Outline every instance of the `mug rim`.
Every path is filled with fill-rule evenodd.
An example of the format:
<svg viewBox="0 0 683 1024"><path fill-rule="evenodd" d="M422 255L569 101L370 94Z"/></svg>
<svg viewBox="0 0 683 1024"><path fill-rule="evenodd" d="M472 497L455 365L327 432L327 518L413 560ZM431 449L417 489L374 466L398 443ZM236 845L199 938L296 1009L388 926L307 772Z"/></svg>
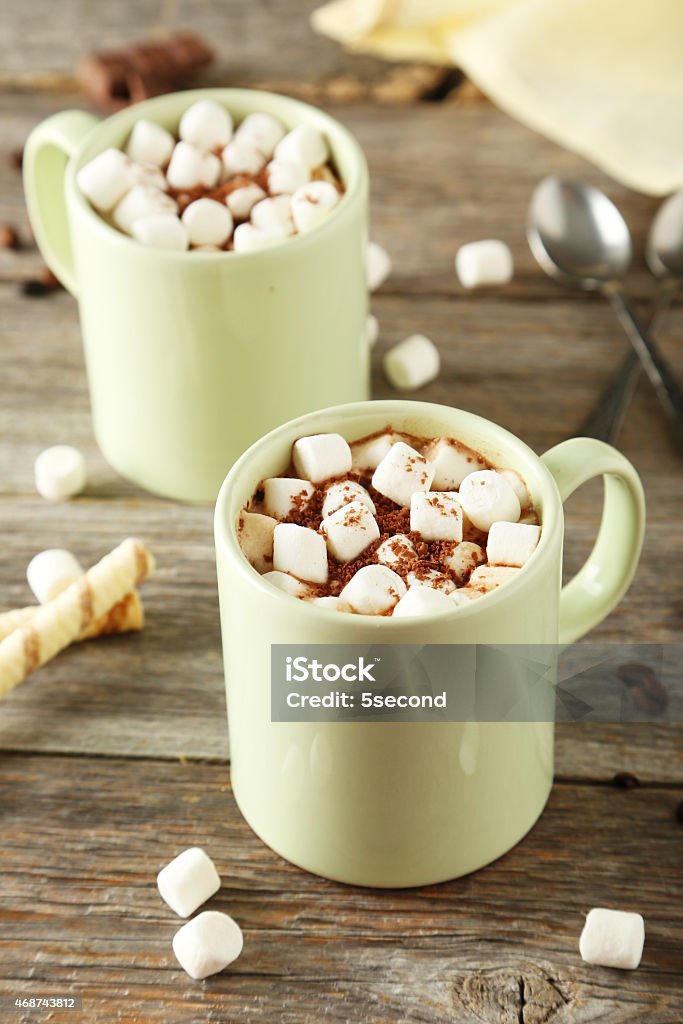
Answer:
<svg viewBox="0 0 683 1024"><path fill-rule="evenodd" d="M301 606L300 614L312 616L311 623L318 621L336 622L340 625L353 624L359 615L341 613L292 596L263 581L261 574L248 562L239 545L235 522L230 521L227 513L233 487L250 465L254 457L262 454L284 435L301 430L300 436L305 436L307 426L321 418L334 421L366 412L387 412L387 424L396 416L441 416L444 412L460 414L487 433L502 437L534 464L542 489L543 519L540 540L529 560L509 582L466 604L446 610L402 618L395 623L392 616L362 615L364 625L391 633L403 627L447 621L447 617L457 613L457 621L479 615L515 595L541 571L545 561L544 555L556 541L558 531L563 532L562 501L554 479L540 457L518 437L499 425L467 410L440 404L401 399L371 400L345 404L313 411L279 425L249 446L229 470L220 488L216 501L214 519L215 544L235 566L245 583L255 586L263 595L287 602L291 611L293 600ZM317 424L313 432L325 432L325 428Z"/></svg>
<svg viewBox="0 0 683 1024"><path fill-rule="evenodd" d="M69 160L65 176L65 188L70 200L104 238L112 244L141 246L139 242L110 224L89 202L78 187L76 177L81 168L84 155L92 146L99 135L120 127L130 128L135 121L145 117L154 120L153 112L166 108L179 118L190 103L203 99L222 100L229 108L229 96L237 103L246 98L248 105L253 98L257 103L262 99L264 106L255 108L247 113L259 111L270 113L273 105L292 109L301 113L299 123L310 123L311 119L328 123L328 137L331 131L351 153L352 171L349 182L344 181L345 190L339 203L325 219L308 232L288 237L279 244L253 252L173 250L150 246L144 248L158 258L174 262L178 260L215 260L226 257L242 261L252 259L283 259L296 247L297 252L314 243L327 231L333 230L337 221L367 195L369 174L365 155L358 141L349 129L325 110L285 94L266 90L224 87L211 87L178 91L135 103L103 119L89 131Z"/></svg>

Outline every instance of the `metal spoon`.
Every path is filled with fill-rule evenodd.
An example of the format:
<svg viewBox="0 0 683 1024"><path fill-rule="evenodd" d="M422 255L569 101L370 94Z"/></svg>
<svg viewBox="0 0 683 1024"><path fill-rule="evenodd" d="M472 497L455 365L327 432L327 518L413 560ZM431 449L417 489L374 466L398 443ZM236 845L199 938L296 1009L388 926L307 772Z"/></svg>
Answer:
<svg viewBox="0 0 683 1024"><path fill-rule="evenodd" d="M652 222L647 240L646 259L651 272L660 279L647 329L651 336L656 336L660 330L673 299L683 280L683 190L667 198L660 207ZM636 351L631 347L603 392L595 408L582 423L577 432L581 436L595 437L613 444L621 428L627 408L630 404L641 373L641 364Z"/></svg>
<svg viewBox="0 0 683 1024"><path fill-rule="evenodd" d="M626 223L614 204L599 189L549 176L537 186L530 203L527 227L527 237L533 254L544 271L565 285L598 291L609 300L628 336L674 428L679 443L683 448L683 392L668 365L647 333L637 320L623 296L622 282L630 263L632 252L630 235Z"/></svg>

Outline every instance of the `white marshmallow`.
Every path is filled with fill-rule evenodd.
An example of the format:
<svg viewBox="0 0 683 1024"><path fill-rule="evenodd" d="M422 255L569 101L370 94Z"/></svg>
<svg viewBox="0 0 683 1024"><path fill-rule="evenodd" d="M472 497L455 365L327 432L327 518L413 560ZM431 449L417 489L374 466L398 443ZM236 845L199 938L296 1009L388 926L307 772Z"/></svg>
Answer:
<svg viewBox="0 0 683 1024"><path fill-rule="evenodd" d="M456 585L449 576L436 570L423 568L419 572L413 571L408 572L406 579L408 587L421 587L438 590L448 595L456 589Z"/></svg>
<svg viewBox="0 0 683 1024"><path fill-rule="evenodd" d="M77 174L77 183L80 190L99 211L106 212L112 209L135 183L131 162L125 154L117 149L110 148L103 151L86 164Z"/></svg>
<svg viewBox="0 0 683 1024"><path fill-rule="evenodd" d="M233 240L234 251L241 253L252 253L267 249L279 244L288 237L286 232L274 228L268 229L259 228L248 222L237 225L234 231Z"/></svg>
<svg viewBox="0 0 683 1024"><path fill-rule="evenodd" d="M344 505L323 521L320 528L327 541L327 548L332 556L339 562L351 562L372 543L380 537L379 527L371 511L362 501L353 501Z"/></svg>
<svg viewBox="0 0 683 1024"><path fill-rule="evenodd" d="M540 526L498 521L493 523L488 534L487 547L487 557L489 564L521 567L526 563L538 544L540 533Z"/></svg>
<svg viewBox="0 0 683 1024"><path fill-rule="evenodd" d="M134 124L126 146L126 152L130 159L138 164L149 165L159 168L167 164L175 145L175 140L172 134L160 125L147 119L140 119Z"/></svg>
<svg viewBox="0 0 683 1024"><path fill-rule="evenodd" d="M300 438L294 443L292 456L295 469L303 477L314 482L318 482L329 478L343 475L349 472L352 466L351 450L347 442L341 435L334 433L325 433Z"/></svg>
<svg viewBox="0 0 683 1024"><path fill-rule="evenodd" d="M331 596L315 597L311 603L320 607L335 611L350 613L352 612L351 607L339 597Z"/></svg>
<svg viewBox="0 0 683 1024"><path fill-rule="evenodd" d="M173 951L180 965L191 978L201 980L222 970L235 960L241 953L243 946L243 935L237 923L226 914L216 911L205 911L179 928L173 939Z"/></svg>
<svg viewBox="0 0 683 1024"><path fill-rule="evenodd" d="M471 590L468 588L460 588L449 593L449 598L457 607L469 604L474 599L484 596L481 592L476 590Z"/></svg>
<svg viewBox="0 0 683 1024"><path fill-rule="evenodd" d="M406 592L406 587L401 577L386 566L377 564L362 567L357 571L349 582L343 589L340 596L355 612L362 614L381 614L390 610Z"/></svg>
<svg viewBox="0 0 683 1024"><path fill-rule="evenodd" d="M419 491L412 495L410 509L410 525L411 531L419 532L425 541L451 540L462 541L463 512L457 493L445 491L431 491L427 493Z"/></svg>
<svg viewBox="0 0 683 1024"><path fill-rule="evenodd" d="M426 615L441 611L453 611L454 604L443 591L422 586L410 586L407 592L398 602L393 610L392 617L402 617Z"/></svg>
<svg viewBox="0 0 683 1024"><path fill-rule="evenodd" d="M276 160L292 163L299 163L311 170L326 163L329 157L329 148L323 135L313 126L306 124L300 124L285 135L277 144L274 151Z"/></svg>
<svg viewBox="0 0 683 1024"><path fill-rule="evenodd" d="M494 239L487 239L466 244L459 249L455 257L455 270L462 286L469 289L487 285L501 285L509 282L513 274L513 259L510 249L504 242Z"/></svg>
<svg viewBox="0 0 683 1024"><path fill-rule="evenodd" d="M366 489L354 481L347 480L330 485L326 490L321 512L323 519L329 516L344 505L355 501L359 501L366 505L374 516L376 509L375 504Z"/></svg>
<svg viewBox="0 0 683 1024"><path fill-rule="evenodd" d="M170 186L176 189L191 189L201 185L207 188L213 188L218 182L221 174L222 166L221 160L214 153L204 153L186 141L179 141L175 147L167 171L167 180Z"/></svg>
<svg viewBox="0 0 683 1024"><path fill-rule="evenodd" d="M440 358L438 349L430 339L420 334L413 334L387 351L383 359L383 366L386 377L395 388L401 390L415 390L435 379L438 375L440 368Z"/></svg>
<svg viewBox="0 0 683 1024"><path fill-rule="evenodd" d="M200 198L187 206L182 215L182 222L186 228L192 245L202 245L211 244L221 246L227 241L232 233L233 225L232 215L226 205L210 198Z"/></svg>
<svg viewBox="0 0 683 1024"><path fill-rule="evenodd" d="M391 273L392 265L389 255L378 243L371 241L367 241L365 258L366 270L366 277L367 285L370 291L375 291L381 286Z"/></svg>
<svg viewBox="0 0 683 1024"><path fill-rule="evenodd" d="M481 546L472 542L464 541L457 544L452 552L443 559L443 565L461 581L476 567L486 561L486 555Z"/></svg>
<svg viewBox="0 0 683 1024"><path fill-rule="evenodd" d="M251 222L257 227L267 231L274 230L289 235L294 234L294 225L291 215L291 203L288 195L280 195L270 198L266 198L254 205L251 211Z"/></svg>
<svg viewBox="0 0 683 1024"><path fill-rule="evenodd" d="M531 498L525 482L521 475L516 470L509 468L496 470L500 475L509 482L516 494L520 503L521 510L523 510L529 507L531 503Z"/></svg>
<svg viewBox="0 0 683 1024"><path fill-rule="evenodd" d="M514 490L509 482L494 470L481 470L470 474L462 480L459 490L460 502L466 516L477 529L487 532L495 521L501 520L517 522L521 512L520 503Z"/></svg>
<svg viewBox="0 0 683 1024"><path fill-rule="evenodd" d="M384 433L363 442L355 442L351 445L352 455L352 464L355 468L366 469L374 469L390 450L393 444L400 439L400 435L389 433Z"/></svg>
<svg viewBox="0 0 683 1024"><path fill-rule="evenodd" d="M86 482L86 472L84 456L77 448L65 445L58 445L47 448L39 454L34 463L34 470L36 489L42 497L52 501L64 500L76 495L84 489Z"/></svg>
<svg viewBox="0 0 683 1024"><path fill-rule="evenodd" d="M328 182L317 180L309 183L297 189L292 196L291 203L292 216L298 233L304 233L311 230L321 223L336 206L341 198L335 186Z"/></svg>
<svg viewBox="0 0 683 1024"><path fill-rule="evenodd" d="M239 174L258 174L265 164L265 159L262 153L254 147L234 138L222 151L222 161L225 174L229 177Z"/></svg>
<svg viewBox="0 0 683 1024"><path fill-rule="evenodd" d="M278 523L274 530L273 569L294 575L299 579L315 583L325 583L328 577L327 550L324 538L314 530L293 524Z"/></svg>
<svg viewBox="0 0 683 1024"><path fill-rule="evenodd" d="M280 477L266 479L263 484L264 497L263 502L264 513L281 520L287 518L295 508L304 509L316 489L310 481L303 479Z"/></svg>
<svg viewBox="0 0 683 1024"><path fill-rule="evenodd" d="M165 191L168 185L166 177L158 167L152 165L133 163L131 169L135 184L149 186Z"/></svg>
<svg viewBox="0 0 683 1024"><path fill-rule="evenodd" d="M63 549L48 549L40 552L33 557L27 567L26 574L29 587L38 601L43 604L51 600L62 592L77 579L81 577L85 571L74 555L70 551Z"/></svg>
<svg viewBox="0 0 683 1024"><path fill-rule="evenodd" d="M496 566L481 565L472 572L467 585L467 589L478 591L482 593L487 593L498 588L513 579L519 571L519 568Z"/></svg>
<svg viewBox="0 0 683 1024"><path fill-rule="evenodd" d="M113 211L112 218L117 227L126 233L131 235L134 222L142 218L159 214L177 214L178 205L173 198L154 186L137 184L128 192L116 206Z"/></svg>
<svg viewBox="0 0 683 1024"><path fill-rule="evenodd" d="M452 490L457 489L464 478L473 472L486 468L486 463L473 451L453 440L448 438L439 438L431 443L425 450L425 455L433 465L435 471L432 486L435 490Z"/></svg>
<svg viewBox="0 0 683 1024"><path fill-rule="evenodd" d="M372 479L372 487L401 506L410 507L412 495L417 492L429 490L433 475L433 468L421 454L402 441L395 442L375 469Z"/></svg>
<svg viewBox="0 0 683 1024"><path fill-rule="evenodd" d="M160 871L157 877L157 884L161 897L175 913L184 918L189 917L202 904L219 890L221 881L214 863L204 850L198 847L193 847L185 850L177 856Z"/></svg>
<svg viewBox="0 0 683 1024"><path fill-rule="evenodd" d="M298 598L308 598L311 592L308 586L293 576L281 571L270 571L262 575L262 579L283 592L291 596Z"/></svg>
<svg viewBox="0 0 683 1024"><path fill-rule="evenodd" d="M291 194L310 181L310 174L305 164L288 162L277 159L268 163L266 170L269 191L273 194Z"/></svg>
<svg viewBox="0 0 683 1024"><path fill-rule="evenodd" d="M132 236L143 244L159 248L181 251L189 249L189 239L187 230L182 222L175 214L163 213L136 219L132 225Z"/></svg>
<svg viewBox="0 0 683 1024"><path fill-rule="evenodd" d="M246 220L249 216L252 209L256 204L266 197L266 193L261 187L254 183L235 189L227 195L225 202L233 217L237 220Z"/></svg>
<svg viewBox="0 0 683 1024"><path fill-rule="evenodd" d="M593 908L588 914L579 941L579 949L582 959L588 963L608 967L632 970L639 966L642 956L645 938L644 919L640 914L603 908Z"/></svg>
<svg viewBox="0 0 683 1024"><path fill-rule="evenodd" d="M206 151L225 146L229 142L232 135L232 119L230 113L220 104L212 100L200 100L191 105L181 117L179 127L179 138L202 150Z"/></svg>
<svg viewBox="0 0 683 1024"><path fill-rule="evenodd" d="M257 513L241 511L238 522L238 542L243 553L252 566L260 573L264 573L273 567L273 534L278 521L273 517Z"/></svg>
<svg viewBox="0 0 683 1024"><path fill-rule="evenodd" d="M255 148L267 158L272 155L277 144L285 136L285 129L279 120L270 114L263 112L256 112L248 115L241 123L235 132L235 140Z"/></svg>
<svg viewBox="0 0 683 1024"><path fill-rule="evenodd" d="M376 553L377 561L390 567L394 567L400 563L404 563L408 560L413 560L417 558L417 553L413 544L409 537L403 534L396 534L387 539L377 548Z"/></svg>
<svg viewBox="0 0 683 1024"><path fill-rule="evenodd" d="M379 337L379 323L377 317L372 314L368 314L366 320L366 337L367 343L370 348L374 347Z"/></svg>

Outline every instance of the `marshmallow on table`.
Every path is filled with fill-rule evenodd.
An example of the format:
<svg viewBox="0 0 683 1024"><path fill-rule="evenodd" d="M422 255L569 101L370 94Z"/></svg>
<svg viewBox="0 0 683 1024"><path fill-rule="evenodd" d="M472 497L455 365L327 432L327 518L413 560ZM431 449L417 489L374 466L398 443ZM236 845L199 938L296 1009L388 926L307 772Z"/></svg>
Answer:
<svg viewBox="0 0 683 1024"><path fill-rule="evenodd" d="M379 337L379 323L376 316L372 314L368 314L366 320L366 337L367 343L370 348L374 347Z"/></svg>
<svg viewBox="0 0 683 1024"><path fill-rule="evenodd" d="M218 891L221 883L216 867L204 850L198 847L193 847L185 850L165 866L157 875L157 883L160 894L171 909L181 917L189 917L202 904Z"/></svg>
<svg viewBox="0 0 683 1024"><path fill-rule="evenodd" d="M248 174L257 175L265 163L265 158L261 151L245 142L235 138L222 149L222 161L225 172L228 176L240 174Z"/></svg>
<svg viewBox="0 0 683 1024"><path fill-rule="evenodd" d="M596 965L622 969L636 969L641 961L645 938L644 920L640 914L603 908L593 908L588 914L580 938L579 945L580 955L585 962Z"/></svg>
<svg viewBox="0 0 683 1024"><path fill-rule="evenodd" d="M239 516L238 527L238 542L243 553L252 566L259 572L263 573L272 568L273 560L273 538L274 530L277 525L277 520L270 516L252 512L242 511Z"/></svg>
<svg viewBox="0 0 683 1024"><path fill-rule="evenodd" d="M173 951L180 965L191 978L201 980L224 969L240 955L243 947L243 938L241 930L235 921L226 914L216 911L204 911L179 929L173 939Z"/></svg>
<svg viewBox="0 0 683 1024"><path fill-rule="evenodd" d="M162 167L168 162L175 145L175 140L172 134L162 126L147 119L140 119L134 124L126 146L126 152L129 158L138 164L151 165L158 168Z"/></svg>
<svg viewBox="0 0 683 1024"><path fill-rule="evenodd" d="M502 241L495 239L487 239L466 244L459 249L455 257L455 267L457 275L463 287L470 289L486 285L505 284L511 280L513 273L513 259L509 247Z"/></svg>
<svg viewBox="0 0 683 1024"><path fill-rule="evenodd" d="M288 573L280 571L272 570L262 575L261 578L276 588L289 595L298 598L305 598L310 596L310 588L303 582Z"/></svg>
<svg viewBox="0 0 683 1024"><path fill-rule="evenodd" d="M372 486L381 494L400 505L410 507L413 493L429 490L433 476L433 468L421 454L400 440L392 445L390 449L377 466L372 477Z"/></svg>
<svg viewBox="0 0 683 1024"><path fill-rule="evenodd" d="M186 227L175 214L164 213L139 218L133 222L131 230L134 238L143 244L159 248L181 251L189 249L189 237Z"/></svg>
<svg viewBox="0 0 683 1024"><path fill-rule="evenodd" d="M462 533L463 512L457 493L445 491L432 491L428 492L418 491L411 496L410 513L410 525L411 531L419 532L425 541L451 540L462 541Z"/></svg>
<svg viewBox="0 0 683 1024"><path fill-rule="evenodd" d="M263 199L254 205L251 211L251 222L257 227L267 231L272 229L289 235L294 232L294 225L291 214L291 203L289 195L280 195Z"/></svg>
<svg viewBox="0 0 683 1024"><path fill-rule="evenodd" d="M233 247L235 252L244 253L256 252L276 246L288 237L287 232L281 229L272 228L268 229L258 227L248 222L236 226L233 237Z"/></svg>
<svg viewBox="0 0 683 1024"><path fill-rule="evenodd" d="M366 277L367 285L370 291L376 291L388 277L392 267L391 260L388 254L379 244L368 240L366 248L365 262L366 266Z"/></svg>
<svg viewBox="0 0 683 1024"><path fill-rule="evenodd" d="M189 143L200 150L206 151L225 146L229 142L232 135L232 119L228 110L214 100L201 100L194 103L185 111L180 120L178 133L181 140Z"/></svg>
<svg viewBox="0 0 683 1024"><path fill-rule="evenodd" d="M435 589L447 594L449 594L456 589L456 585L449 576L436 570L423 568L419 572L415 571L409 571L405 579L409 587L417 588L421 587L429 589Z"/></svg>
<svg viewBox="0 0 683 1024"><path fill-rule="evenodd" d="M432 341L424 335L415 334L408 337L387 351L383 359L384 372L390 383L399 390L415 390L435 379L438 375L440 368L440 358L438 350Z"/></svg>
<svg viewBox="0 0 683 1024"><path fill-rule="evenodd" d="M241 143L249 145L255 148L267 158L272 155L276 146L285 134L285 130L281 123L273 116L264 112L255 112L247 116L236 129L234 138Z"/></svg>
<svg viewBox="0 0 683 1024"><path fill-rule="evenodd" d="M320 607L335 611L350 613L352 610L350 606L339 597L331 596L324 596L312 599L311 603Z"/></svg>
<svg viewBox="0 0 683 1024"><path fill-rule="evenodd" d="M327 549L324 538L317 532L309 528L292 524L279 523L274 529L273 540L273 570L293 574L298 578L312 583L326 583L328 574Z"/></svg>
<svg viewBox="0 0 683 1024"><path fill-rule="evenodd" d="M372 543L380 537L379 527L371 511L362 501L357 500L346 504L323 520L321 530L326 539L328 552L339 562L351 562Z"/></svg>
<svg viewBox="0 0 683 1024"><path fill-rule="evenodd" d="M268 515L280 519L285 519L295 510L300 510L306 507L316 488L309 480L293 478L276 477L266 479L263 483L264 498L263 503L264 512Z"/></svg>
<svg viewBox="0 0 683 1024"><path fill-rule="evenodd" d="M387 539L377 548L376 553L377 561L390 567L394 567L399 564L417 559L417 553L413 544L409 537L403 534L395 534Z"/></svg>
<svg viewBox="0 0 683 1024"><path fill-rule="evenodd" d="M465 514L471 523L479 530L488 531L493 523L499 520L517 522L521 511L519 499L509 481L493 470L474 471L462 480L459 490L459 499Z"/></svg>
<svg viewBox="0 0 683 1024"><path fill-rule="evenodd" d="M269 190L273 194L291 194L310 181L310 172L304 164L291 162L280 159L274 159L268 163L266 170Z"/></svg>
<svg viewBox="0 0 683 1024"><path fill-rule="evenodd" d="M294 468L303 477L315 483L333 477L340 476L351 471L352 459L350 447L341 435L334 433L324 433L300 438L294 443L292 456Z"/></svg>
<svg viewBox="0 0 683 1024"><path fill-rule="evenodd" d="M79 170L77 177L78 187L90 202L101 212L107 212L115 206L135 182L130 159L118 149L110 148L100 153Z"/></svg>
<svg viewBox="0 0 683 1024"><path fill-rule="evenodd" d="M323 135L313 126L306 124L300 124L285 135L277 144L274 151L276 160L301 164L309 171L325 163L329 156L329 148Z"/></svg>
<svg viewBox="0 0 683 1024"><path fill-rule="evenodd" d="M346 480L330 485L326 490L321 512L323 519L328 517L344 505L355 501L359 501L366 505L370 512L374 515L376 511L375 504L366 489L354 481Z"/></svg>
<svg viewBox="0 0 683 1024"><path fill-rule="evenodd" d="M400 435L389 433L383 433L366 441L360 442L355 442L351 445L352 457L352 464L355 468L368 469L374 469L390 450L393 444L400 439Z"/></svg>
<svg viewBox="0 0 683 1024"><path fill-rule="evenodd" d="M217 183L221 174L222 165L221 161L215 154L203 152L186 141L180 141L175 145L167 171L167 179L170 186L176 189L190 189L200 186L212 189Z"/></svg>
<svg viewBox="0 0 683 1024"><path fill-rule="evenodd" d="M73 554L69 551L64 549L48 549L40 552L32 558L27 567L26 574L29 587L40 604L47 603L64 591L68 586L83 575L85 571Z"/></svg>
<svg viewBox="0 0 683 1024"><path fill-rule="evenodd" d="M405 595L401 598L393 609L392 616L397 617L423 615L441 611L452 611L454 606L447 594L439 590L421 586L410 586Z"/></svg>
<svg viewBox="0 0 683 1024"><path fill-rule="evenodd" d="M226 205L209 198L200 198L190 203L184 210L181 220L187 230L190 243L194 245L224 245L232 234L233 226L232 216Z"/></svg>
<svg viewBox="0 0 683 1024"><path fill-rule="evenodd" d="M295 191L291 199L291 210L294 223L299 233L304 233L312 229L322 222L336 206L341 198L334 185L324 181L316 180L302 186Z"/></svg>
<svg viewBox="0 0 683 1024"><path fill-rule="evenodd" d="M340 598L356 612L362 614L382 614L390 610L406 592L406 587L400 576L385 565L373 564L359 569L341 591Z"/></svg>
<svg viewBox="0 0 683 1024"><path fill-rule="evenodd" d="M492 524L488 535L487 546L487 557L489 564L520 567L526 563L538 544L540 533L540 526L502 521L497 521Z"/></svg>
<svg viewBox="0 0 683 1024"><path fill-rule="evenodd" d="M425 455L434 467L434 475L432 486L435 490L452 490L457 489L464 478L475 471L486 468L486 464L476 453L455 441L448 438L439 438L432 442L425 450Z"/></svg>
<svg viewBox="0 0 683 1024"><path fill-rule="evenodd" d="M443 559L444 566L460 580L464 579L469 573L479 565L486 561L486 555L481 546L473 542L463 541L455 546L454 550Z"/></svg>
<svg viewBox="0 0 683 1024"><path fill-rule="evenodd" d="M178 204L172 197L154 186L137 184L121 199L114 209L112 216L114 222L119 229L127 234L131 234L134 222L142 218L159 214L177 214Z"/></svg>
<svg viewBox="0 0 683 1024"><path fill-rule="evenodd" d="M82 453L74 447L65 445L56 445L43 450L36 459L34 465L35 483L39 494L48 500L57 501L69 498L81 492L86 485L86 474L85 461Z"/></svg>
<svg viewBox="0 0 683 1024"><path fill-rule="evenodd" d="M266 193L261 187L254 183L234 189L226 197L225 202L233 217L238 220L247 220L253 207L262 200L266 198Z"/></svg>
<svg viewBox="0 0 683 1024"><path fill-rule="evenodd" d="M526 509L531 503L531 498L525 482L521 475L516 470L509 468L496 470L500 475L509 482L516 494L520 503L521 509Z"/></svg>
<svg viewBox="0 0 683 1024"><path fill-rule="evenodd" d="M483 565L476 568L472 573L467 584L467 588L485 593L492 591L503 585L513 579L519 571L518 568L503 566L495 566Z"/></svg>

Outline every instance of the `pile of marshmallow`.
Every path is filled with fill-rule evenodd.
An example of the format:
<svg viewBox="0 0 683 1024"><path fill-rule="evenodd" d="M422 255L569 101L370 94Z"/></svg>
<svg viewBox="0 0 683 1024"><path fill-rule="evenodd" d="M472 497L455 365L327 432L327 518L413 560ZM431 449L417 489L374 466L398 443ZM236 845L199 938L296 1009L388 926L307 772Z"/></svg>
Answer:
<svg viewBox="0 0 683 1024"><path fill-rule="evenodd" d="M241 253L264 249L316 227L335 207L341 198L336 179L328 163L330 155L326 138L313 126L301 123L288 132L279 120L266 112L249 113L235 130L230 112L213 100L200 100L191 105L180 118L177 140L165 127L146 119L136 121L123 151L111 147L98 154L77 173L78 186L93 206L119 229L145 245L177 250L217 251L229 248ZM183 193L197 193L181 212L177 198ZM234 179L237 187L223 191L218 188Z"/></svg>
<svg viewBox="0 0 683 1024"><path fill-rule="evenodd" d="M415 616L439 611L452 612L512 580L532 555L540 538L540 527L533 521L519 522L524 508L528 520L536 519L525 483L514 469L491 470L480 456L449 438L433 439L421 453L392 430L350 445L339 434L327 433L300 438L293 446L292 460L297 477L273 477L262 482L263 499L258 511L243 509L238 520L238 537L243 553L264 579L287 594L333 610L370 615ZM338 563L351 563L381 538L373 497L351 474L361 477L372 471L371 488L400 507L410 509L410 531L426 542L445 541L442 571L415 572L419 558L411 536L399 533L384 540L374 551L375 562L359 568L338 594L319 594L329 579L328 557ZM309 503L319 484L325 489L320 530L285 521ZM463 539L463 527L486 534L486 547Z"/></svg>

